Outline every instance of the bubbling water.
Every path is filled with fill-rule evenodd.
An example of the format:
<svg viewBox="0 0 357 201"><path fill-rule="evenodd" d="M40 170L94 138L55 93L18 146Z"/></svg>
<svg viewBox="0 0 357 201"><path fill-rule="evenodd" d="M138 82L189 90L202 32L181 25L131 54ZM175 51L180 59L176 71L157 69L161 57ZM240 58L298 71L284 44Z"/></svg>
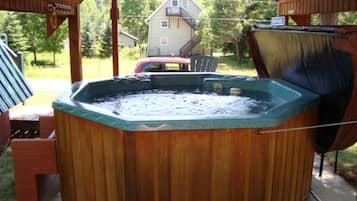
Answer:
<svg viewBox="0 0 357 201"><path fill-rule="evenodd" d="M215 116L226 115L244 115L255 114L266 111L273 106L272 102L261 100L246 96L238 96L220 95L216 93L199 91L200 90L192 91L157 90L147 90L126 94L118 94L114 96L103 97L94 99L91 104L98 107L107 109L121 115L138 116L186 116L191 115L195 116L200 115L211 115Z"/></svg>

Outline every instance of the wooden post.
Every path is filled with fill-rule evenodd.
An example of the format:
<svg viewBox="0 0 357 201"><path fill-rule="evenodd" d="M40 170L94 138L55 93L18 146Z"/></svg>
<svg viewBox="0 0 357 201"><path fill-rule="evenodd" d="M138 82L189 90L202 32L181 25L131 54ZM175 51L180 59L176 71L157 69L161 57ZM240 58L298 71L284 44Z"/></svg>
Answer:
<svg viewBox="0 0 357 201"><path fill-rule="evenodd" d="M117 0L112 0L111 16L112 24L112 40L113 62L113 76L118 76L119 74L119 63L118 44L118 24L119 12L117 4Z"/></svg>
<svg viewBox="0 0 357 201"><path fill-rule="evenodd" d="M82 79L82 67L81 52L80 31L80 9L78 4L76 7L76 14L72 16L69 16L69 33L70 49L70 53L71 73L71 82L73 83L77 81L81 81Z"/></svg>
<svg viewBox="0 0 357 201"><path fill-rule="evenodd" d="M295 22L296 24L300 26L304 25L308 26L306 25L311 25L311 15L292 15L294 16L290 16Z"/></svg>
<svg viewBox="0 0 357 201"><path fill-rule="evenodd" d="M7 145L9 141L10 137L10 124L9 113L8 111L0 115L0 146L5 145ZM1 153L1 148L0 151Z"/></svg>
<svg viewBox="0 0 357 201"><path fill-rule="evenodd" d="M14 174L16 181L16 197L18 201L39 201L41 197L40 192L39 185L37 180L37 176L41 175L52 174L57 174L58 172L57 166L56 147L56 139L13 139L11 145L13 154L13 158ZM42 181L45 182L46 178Z"/></svg>
<svg viewBox="0 0 357 201"><path fill-rule="evenodd" d="M337 25L338 19L338 14L336 13L323 13L321 14L320 15L320 25Z"/></svg>

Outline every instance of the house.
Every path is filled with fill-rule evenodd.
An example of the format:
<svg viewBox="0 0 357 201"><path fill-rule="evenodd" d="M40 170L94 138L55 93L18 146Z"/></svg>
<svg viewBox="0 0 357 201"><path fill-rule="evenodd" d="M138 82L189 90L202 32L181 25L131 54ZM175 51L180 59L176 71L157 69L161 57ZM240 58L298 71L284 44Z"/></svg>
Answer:
<svg viewBox="0 0 357 201"><path fill-rule="evenodd" d="M6 44L6 43L0 40L0 146L5 145L9 142L10 136L10 127L9 110L13 107L22 102L33 95L33 92L29 85L24 78L13 59L17 56Z"/></svg>
<svg viewBox="0 0 357 201"><path fill-rule="evenodd" d="M203 50L200 45L201 38L195 34L197 28L196 21L202 9L195 0L164 0L161 4L146 20L149 27L148 34L148 56L178 56L187 57L196 54L201 54Z"/></svg>
<svg viewBox="0 0 357 201"><path fill-rule="evenodd" d="M119 38L120 44L123 48L124 47L132 48L136 46L138 40L139 39L134 36L130 34L125 30L120 30Z"/></svg>

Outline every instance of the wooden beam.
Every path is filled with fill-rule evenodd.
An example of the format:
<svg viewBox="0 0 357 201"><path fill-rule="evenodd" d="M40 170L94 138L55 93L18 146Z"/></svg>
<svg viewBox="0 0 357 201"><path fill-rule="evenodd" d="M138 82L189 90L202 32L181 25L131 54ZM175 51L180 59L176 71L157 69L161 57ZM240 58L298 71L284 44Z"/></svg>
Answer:
<svg viewBox="0 0 357 201"><path fill-rule="evenodd" d="M298 25L311 25L311 15L292 15L294 16L290 16L295 22Z"/></svg>
<svg viewBox="0 0 357 201"><path fill-rule="evenodd" d="M305 15L317 13L332 13L339 12L352 11L357 10L357 0L279 0L278 3L278 15L282 16L297 15Z"/></svg>
<svg viewBox="0 0 357 201"><path fill-rule="evenodd" d="M0 10L4 10L22 12L29 12L43 14L48 14L50 9L54 7L56 10L57 15L73 15L75 10L75 4L71 4L65 3L58 1L49 3L49 2L41 0L0 0Z"/></svg>
<svg viewBox="0 0 357 201"><path fill-rule="evenodd" d="M81 81L82 79L82 63L80 36L81 38L80 31L80 9L78 4L76 7L76 15L70 16L69 19L69 33L70 49L70 53L71 73L71 82L73 83L77 81Z"/></svg>
<svg viewBox="0 0 357 201"><path fill-rule="evenodd" d="M60 26L67 18L68 17L62 16L54 16L50 14L48 14L46 15L47 35L50 36L60 27Z"/></svg>
<svg viewBox="0 0 357 201"><path fill-rule="evenodd" d="M0 146L5 145L7 145L10 139L10 122L9 113L8 111L0 115ZM0 150L1 152L1 147Z"/></svg>
<svg viewBox="0 0 357 201"><path fill-rule="evenodd" d="M84 0L46 0L44 1L55 3L63 3L70 4L74 5L79 4Z"/></svg>
<svg viewBox="0 0 357 201"><path fill-rule="evenodd" d="M48 6L48 2L44 1L34 0L25 0L27 1L21 0L0 0L0 10L4 10L22 12L27 12L40 13L45 14L47 11Z"/></svg>
<svg viewBox="0 0 357 201"><path fill-rule="evenodd" d="M113 65L113 76L118 76L119 74L119 61L118 42L118 26L119 10L117 4L117 0L112 0L111 16L112 24L112 41Z"/></svg>
<svg viewBox="0 0 357 201"><path fill-rule="evenodd" d="M320 25L337 25L338 21L338 13L323 13L325 14L320 14Z"/></svg>

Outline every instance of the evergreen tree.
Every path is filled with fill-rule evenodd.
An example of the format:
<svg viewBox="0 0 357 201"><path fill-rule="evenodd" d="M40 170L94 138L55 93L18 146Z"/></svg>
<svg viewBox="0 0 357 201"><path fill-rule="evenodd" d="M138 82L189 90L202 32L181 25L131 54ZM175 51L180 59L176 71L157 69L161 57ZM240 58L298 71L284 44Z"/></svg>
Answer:
<svg viewBox="0 0 357 201"><path fill-rule="evenodd" d="M22 28L16 14L12 12L9 12L6 16L4 20L2 29L5 34L6 32L8 39L8 46L14 51L25 51L27 48L26 42L27 42L25 37L24 37Z"/></svg>
<svg viewBox="0 0 357 201"><path fill-rule="evenodd" d="M99 45L100 31L104 29L102 27L102 23L109 20L109 13L108 11L110 4L105 4L106 0L86 0L81 3L81 12L86 14L81 16L81 28L82 40L81 44L83 48L82 52L84 56L91 57L97 54Z"/></svg>
<svg viewBox="0 0 357 201"><path fill-rule="evenodd" d="M82 51L82 55L87 57L91 57L93 56L95 51L94 48L95 38L93 28L91 23L89 20L84 23L84 24L82 32L81 31L82 36L81 45Z"/></svg>
<svg viewBox="0 0 357 201"><path fill-rule="evenodd" d="M111 27L109 23L107 23L101 40L100 47L100 48L99 52L101 57L108 57L112 55L112 32Z"/></svg>

